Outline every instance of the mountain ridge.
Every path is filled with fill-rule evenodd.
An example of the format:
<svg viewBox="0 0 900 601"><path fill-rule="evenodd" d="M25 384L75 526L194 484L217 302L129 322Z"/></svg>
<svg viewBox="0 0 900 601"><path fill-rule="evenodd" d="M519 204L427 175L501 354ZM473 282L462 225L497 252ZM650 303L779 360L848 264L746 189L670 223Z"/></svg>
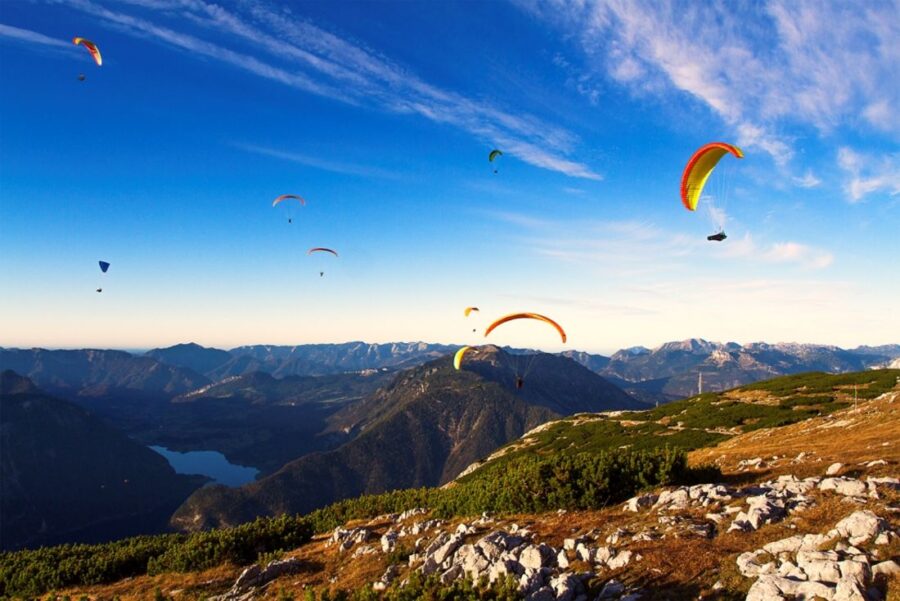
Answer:
<svg viewBox="0 0 900 601"><path fill-rule="evenodd" d="M360 407L351 408L347 427L359 434L334 451L307 455L285 465L278 472L237 489L209 487L195 493L173 516L172 525L185 530L235 524L262 515L307 511L342 498L394 489L439 484L450 480L474 460L488 454L507 441L556 416L607 408L638 408L640 404L595 373L569 359L552 355L540 355L521 389L516 389L516 372L510 367L517 359L492 346L467 357L462 370L454 370L447 357L399 373L391 383L379 389Z"/></svg>

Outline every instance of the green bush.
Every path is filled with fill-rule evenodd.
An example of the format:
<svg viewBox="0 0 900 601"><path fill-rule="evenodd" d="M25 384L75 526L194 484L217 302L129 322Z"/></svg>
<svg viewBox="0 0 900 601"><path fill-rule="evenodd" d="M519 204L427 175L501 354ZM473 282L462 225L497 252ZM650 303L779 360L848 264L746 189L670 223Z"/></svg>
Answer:
<svg viewBox="0 0 900 601"><path fill-rule="evenodd" d="M150 559L147 565L147 573L151 575L167 572L184 572L201 570L229 562L239 565L245 565L256 561L259 555L296 548L309 540L312 532L308 522L301 517L284 515L276 518L258 518L254 521L234 527L207 531L192 534L179 544L170 546L164 553Z"/></svg>
<svg viewBox="0 0 900 601"><path fill-rule="evenodd" d="M296 548L309 540L312 531L307 522L300 517L282 516L277 518L261 519L233 528L214 530L186 535L175 534L137 537L96 545L65 545L0 554L0 595L24 594L34 595L71 586L100 584L148 573L197 571L226 562L238 564L252 563L260 554Z"/></svg>

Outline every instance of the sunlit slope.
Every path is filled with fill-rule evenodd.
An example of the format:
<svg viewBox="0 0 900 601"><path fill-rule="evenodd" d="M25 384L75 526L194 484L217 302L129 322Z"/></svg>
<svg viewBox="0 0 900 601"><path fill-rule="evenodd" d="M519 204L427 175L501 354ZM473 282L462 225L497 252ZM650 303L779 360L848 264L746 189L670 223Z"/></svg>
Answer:
<svg viewBox="0 0 900 601"><path fill-rule="evenodd" d="M667 404L647 411L578 415L545 424L494 453L487 461L474 464L463 473L468 474L482 465L513 461L521 455L547 456L562 453L596 452L618 448L649 449L669 445L689 450L713 446L740 434L760 429L791 424L851 406L855 399L873 399L897 387L900 370L886 369L836 375L816 372L786 376L718 393L707 393Z"/></svg>

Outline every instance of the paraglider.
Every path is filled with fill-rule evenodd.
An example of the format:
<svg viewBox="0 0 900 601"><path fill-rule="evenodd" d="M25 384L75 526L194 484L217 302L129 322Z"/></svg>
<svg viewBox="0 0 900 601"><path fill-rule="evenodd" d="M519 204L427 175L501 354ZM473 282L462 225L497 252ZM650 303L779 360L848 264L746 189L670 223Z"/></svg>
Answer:
<svg viewBox="0 0 900 601"><path fill-rule="evenodd" d="M524 312L522 313L516 313L505 316L495 321L487 327L484 336L486 337L495 329L499 326L514 320L523 319L531 319L544 322L556 329L560 336L563 343L567 342L567 335L561 326L549 317L535 313Z"/></svg>
<svg viewBox="0 0 900 601"><path fill-rule="evenodd" d="M315 252L324 252L329 253L337 257L340 255L334 250L329 248L319 247L315 247L308 250L307 254L309 255Z"/></svg>
<svg viewBox="0 0 900 601"><path fill-rule="evenodd" d="M467 352L474 347L468 346L464 346L455 353L453 360L453 365L456 370L460 370L463 358Z"/></svg>
<svg viewBox="0 0 900 601"><path fill-rule="evenodd" d="M567 340L567 335L561 326L555 321L549 317L536 313L524 312L510 314L498 319L488 326L484 335L486 337L498 327L511 321L522 319L536 320L545 323L555 329L559 335L564 344ZM515 385L516 389L523 389L525 378L533 366L538 355L534 353L527 353L524 355L509 354L509 356L515 364ZM526 363L524 369L519 369L522 362Z"/></svg>
<svg viewBox="0 0 900 601"><path fill-rule="evenodd" d="M306 202L303 198L297 195L291 194L284 194L277 197L273 200L272 206L275 207L285 200L297 200L301 206L305 206ZM293 215L292 210L288 212L288 224L292 223Z"/></svg>
<svg viewBox="0 0 900 601"><path fill-rule="evenodd" d="M102 260L101 259L98 263L101 270L102 274L105 274L108 270L110 266L110 263ZM96 290L97 293L102 293L102 286L98 286Z"/></svg>
<svg viewBox="0 0 900 601"><path fill-rule="evenodd" d="M696 151L688 162L683 173L681 183L681 200L686 209L695 212L707 181L719 162L728 153L741 160L745 156L740 148L723 142L715 142L704 145ZM722 241L727 237L724 233L723 224L718 222L719 232L706 238L711 241Z"/></svg>
<svg viewBox="0 0 900 601"><path fill-rule="evenodd" d="M493 164L498 157L503 156L503 152L498 149L493 149L489 154L488 161L489 159L489 163ZM496 166L493 171L496 175L498 172Z"/></svg>
<svg viewBox="0 0 900 601"><path fill-rule="evenodd" d="M318 252L329 253L336 257L339 257L338 253L334 250L329 248L321 247L314 247L307 250L307 255L311 255ZM319 272L320 277L324 277L324 270Z"/></svg>
<svg viewBox="0 0 900 601"><path fill-rule="evenodd" d="M466 307L464 311L464 313L465 317L469 317L472 312L477 312L481 313L478 307L470 306L472 307ZM476 332L476 328L475 330L473 327L472 332Z"/></svg>
<svg viewBox="0 0 900 601"><path fill-rule="evenodd" d="M88 51L98 66L102 66L102 56L96 44L91 41L81 37L73 37L73 44L78 45L83 45ZM83 74L78 78L83 80Z"/></svg>

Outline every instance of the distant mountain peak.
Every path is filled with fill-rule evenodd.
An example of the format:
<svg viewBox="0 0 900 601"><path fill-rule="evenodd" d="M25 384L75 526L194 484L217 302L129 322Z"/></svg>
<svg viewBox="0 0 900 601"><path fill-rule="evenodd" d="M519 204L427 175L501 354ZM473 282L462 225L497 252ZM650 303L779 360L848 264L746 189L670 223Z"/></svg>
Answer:
<svg viewBox="0 0 900 601"><path fill-rule="evenodd" d="M720 347L720 343L712 343L700 338L690 338L685 340L669 342L663 344L653 350L654 353L679 351L690 352L710 352Z"/></svg>

